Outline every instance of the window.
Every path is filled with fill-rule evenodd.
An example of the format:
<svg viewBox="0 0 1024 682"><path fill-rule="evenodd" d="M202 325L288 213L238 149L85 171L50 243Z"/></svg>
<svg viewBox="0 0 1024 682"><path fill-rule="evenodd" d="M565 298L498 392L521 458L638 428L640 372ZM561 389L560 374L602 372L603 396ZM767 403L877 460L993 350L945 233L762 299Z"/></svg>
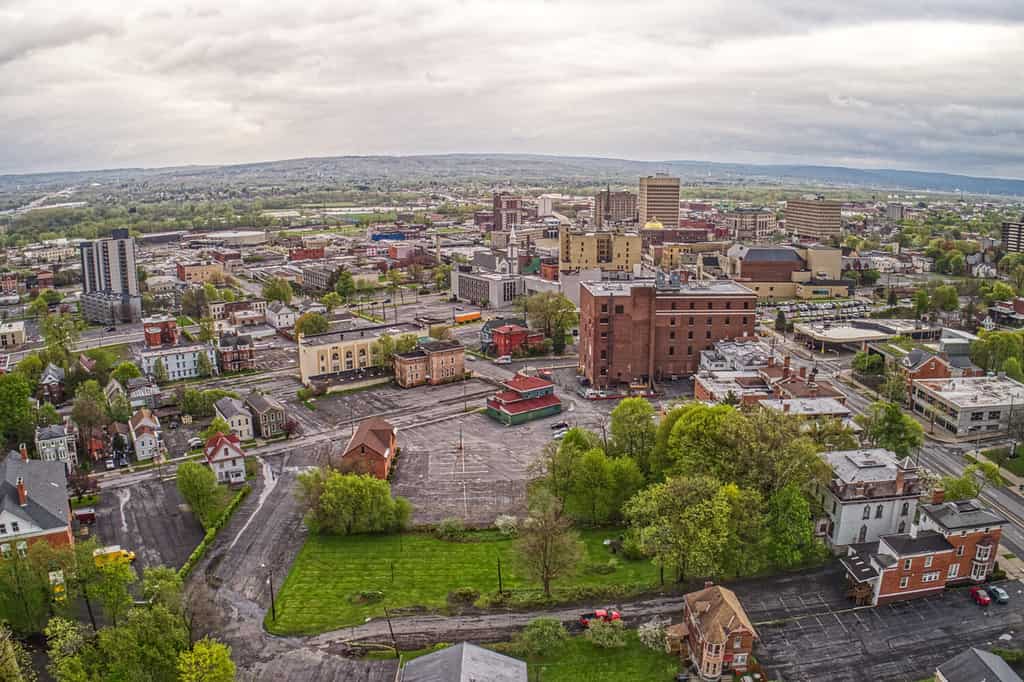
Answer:
<svg viewBox="0 0 1024 682"><path fill-rule="evenodd" d="M900 516L907 516L909 511L909 502L905 502L902 504Z"/></svg>
<svg viewBox="0 0 1024 682"><path fill-rule="evenodd" d="M983 420L984 413L982 412L972 412L971 415L970 420L973 421L979 421Z"/></svg>
<svg viewBox="0 0 1024 682"><path fill-rule="evenodd" d="M748 301L744 301L744 306L743 304L744 309L748 309L749 307L749 303Z"/></svg>
<svg viewBox="0 0 1024 682"><path fill-rule="evenodd" d="M10 544L5 543L5 544L0 545L0 555L5 559L11 559L11 548Z"/></svg>
<svg viewBox="0 0 1024 682"><path fill-rule="evenodd" d="M622 305L616 305L615 308L615 314L623 314L624 312L624 306Z"/></svg>
<svg viewBox="0 0 1024 682"><path fill-rule="evenodd" d="M747 654L743 653L744 654L735 654L733 661L733 667L744 665L746 664Z"/></svg>
<svg viewBox="0 0 1024 682"><path fill-rule="evenodd" d="M741 636L737 636L734 641L733 649L738 649L742 648L742 638Z"/></svg>
<svg viewBox="0 0 1024 682"><path fill-rule="evenodd" d="M910 570L912 566L912 558L908 558L904 560L903 565L903 570Z"/></svg>
<svg viewBox="0 0 1024 682"><path fill-rule="evenodd" d="M676 322L676 320L673 316L669 321L670 326L675 326Z"/></svg>
<svg viewBox="0 0 1024 682"><path fill-rule="evenodd" d="M20 558L27 558L27 541L19 541L16 545L16 550Z"/></svg>
<svg viewBox="0 0 1024 682"><path fill-rule="evenodd" d="M690 301L689 304L689 309L691 309L691 310L695 308L695 303L692 301Z"/></svg>
<svg viewBox="0 0 1024 682"><path fill-rule="evenodd" d="M693 353L693 348L692 346L688 346L687 355L692 355Z"/></svg>
<svg viewBox="0 0 1024 682"><path fill-rule="evenodd" d="M906 522L904 521L900 521L898 528L898 534L902 534L906 532Z"/></svg>
<svg viewBox="0 0 1024 682"><path fill-rule="evenodd" d="M712 338L711 334L711 330L707 330L706 333L706 339L710 340Z"/></svg>
<svg viewBox="0 0 1024 682"><path fill-rule="evenodd" d="M669 356L673 356L674 354L674 347L672 346L670 346L668 350L668 354Z"/></svg>
<svg viewBox="0 0 1024 682"><path fill-rule="evenodd" d="M976 557L975 557L977 561L986 561L990 558L991 554L991 546L978 546L976 552Z"/></svg>
<svg viewBox="0 0 1024 682"><path fill-rule="evenodd" d="M601 350L600 355L600 359L606 359L607 357L607 351L605 350Z"/></svg>
<svg viewBox="0 0 1024 682"><path fill-rule="evenodd" d="M958 576L959 564L954 563L949 565L948 571L947 575L948 579L952 579Z"/></svg>
<svg viewBox="0 0 1024 682"><path fill-rule="evenodd" d="M713 302L709 301L707 305L707 307L709 310L713 309Z"/></svg>
<svg viewBox="0 0 1024 682"><path fill-rule="evenodd" d="M742 319L742 324L747 325L748 323L748 317L744 316Z"/></svg>
<svg viewBox="0 0 1024 682"><path fill-rule="evenodd" d="M601 312L603 313L607 313L608 311L608 304L604 303L605 304L601 304Z"/></svg>
<svg viewBox="0 0 1024 682"><path fill-rule="evenodd" d="M879 504L876 508L875 517L876 519L880 519L883 515L884 509L883 505Z"/></svg>
<svg viewBox="0 0 1024 682"><path fill-rule="evenodd" d="M6 524L0 524L0 534L5 534L7 533Z"/></svg>
<svg viewBox="0 0 1024 682"><path fill-rule="evenodd" d="M928 583L938 581L940 576L940 572L936 571L934 572L929 572L922 575L921 580L922 583Z"/></svg>
<svg viewBox="0 0 1024 682"><path fill-rule="evenodd" d="M675 339L675 332L673 329L669 334L669 338L673 340Z"/></svg>
<svg viewBox="0 0 1024 682"><path fill-rule="evenodd" d="M832 514L835 514L837 510L837 502L835 501L833 501L832 508Z"/></svg>
<svg viewBox="0 0 1024 682"><path fill-rule="evenodd" d="M709 318L706 318L706 325L708 326L712 326L713 322L713 320L711 317L707 317Z"/></svg>
<svg viewBox="0 0 1024 682"><path fill-rule="evenodd" d="M19 522L12 522L11 525L11 532L16 533L20 532Z"/></svg>
<svg viewBox="0 0 1024 682"><path fill-rule="evenodd" d="M863 510L862 519L866 520L871 518L871 510L870 505L865 505L864 509Z"/></svg>
<svg viewBox="0 0 1024 682"><path fill-rule="evenodd" d="M676 302L672 300L671 305L671 310L676 310L677 306Z"/></svg>
<svg viewBox="0 0 1024 682"><path fill-rule="evenodd" d="M905 576L900 578L899 585L899 589L905 589L908 587L909 583L909 577Z"/></svg>
<svg viewBox="0 0 1024 682"><path fill-rule="evenodd" d="M961 545L957 547L956 556L959 557L963 557L964 553L964 545Z"/></svg>
<svg viewBox="0 0 1024 682"><path fill-rule="evenodd" d="M932 566L933 562L933 556L929 555L930 556L925 557L924 566L925 568L929 568Z"/></svg>

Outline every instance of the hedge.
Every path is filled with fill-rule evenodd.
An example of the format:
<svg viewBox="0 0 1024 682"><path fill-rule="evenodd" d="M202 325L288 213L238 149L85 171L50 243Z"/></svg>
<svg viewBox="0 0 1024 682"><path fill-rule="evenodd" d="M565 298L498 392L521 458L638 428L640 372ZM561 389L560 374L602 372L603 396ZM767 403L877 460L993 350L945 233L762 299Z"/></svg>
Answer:
<svg viewBox="0 0 1024 682"><path fill-rule="evenodd" d="M180 579L185 580L213 542L221 528L225 525L239 505L251 491L251 487L246 483L227 506L222 514L206 532L203 539L191 554L178 572Z"/></svg>

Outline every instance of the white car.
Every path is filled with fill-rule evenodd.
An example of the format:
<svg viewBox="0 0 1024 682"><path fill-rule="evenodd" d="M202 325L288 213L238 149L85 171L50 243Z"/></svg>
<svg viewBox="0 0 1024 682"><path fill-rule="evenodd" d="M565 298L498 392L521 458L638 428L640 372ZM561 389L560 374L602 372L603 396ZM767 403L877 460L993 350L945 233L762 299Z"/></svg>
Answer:
<svg viewBox="0 0 1024 682"><path fill-rule="evenodd" d="M188 440L188 446L191 448L195 448L199 447L204 443L201 439L197 437L193 437Z"/></svg>
<svg viewBox="0 0 1024 682"><path fill-rule="evenodd" d="M507 364L511 364L512 360L511 356L507 355L503 355L494 359L494 364L503 365Z"/></svg>

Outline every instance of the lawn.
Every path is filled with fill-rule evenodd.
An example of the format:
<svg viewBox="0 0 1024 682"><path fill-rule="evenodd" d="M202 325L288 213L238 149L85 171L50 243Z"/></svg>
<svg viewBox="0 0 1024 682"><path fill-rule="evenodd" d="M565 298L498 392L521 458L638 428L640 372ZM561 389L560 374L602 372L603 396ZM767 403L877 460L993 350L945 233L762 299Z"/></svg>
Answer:
<svg viewBox="0 0 1024 682"><path fill-rule="evenodd" d="M276 622L267 622L268 630L280 634L312 634L361 623L367 618L384 616L384 608L420 606L435 610L445 609L449 591L466 586L489 594L497 591L497 564L500 557L504 589L535 589L539 586L528 582L514 565L514 543L493 530L470 534L474 542L443 542L427 534L411 533L400 535L335 537L311 535L297 556L278 596ZM590 530L581 532L586 548L584 566L575 577L554 582L554 587L628 585L656 586L659 580L658 569L650 562L621 560L615 571L602 573L586 569L607 564L612 557L602 541L617 534L609 530ZM359 603L358 593L380 591L384 599L371 603Z"/></svg>
<svg viewBox="0 0 1024 682"><path fill-rule="evenodd" d="M635 631L629 630L626 647L614 649L604 649L594 646L582 635L569 638L556 653L540 658L528 660L528 678L542 680L546 682L588 682L599 679L616 680L672 680L681 667L677 657L649 649L640 643ZM409 661L445 647L437 647L402 653L403 665ZM507 654L508 644L486 645Z"/></svg>
<svg viewBox="0 0 1024 682"><path fill-rule="evenodd" d="M1024 445L1018 445L1016 448L1017 457L1011 458L1006 456L1009 448L1005 447L992 448L981 452L990 460L998 463L1003 468L1018 476L1024 477Z"/></svg>

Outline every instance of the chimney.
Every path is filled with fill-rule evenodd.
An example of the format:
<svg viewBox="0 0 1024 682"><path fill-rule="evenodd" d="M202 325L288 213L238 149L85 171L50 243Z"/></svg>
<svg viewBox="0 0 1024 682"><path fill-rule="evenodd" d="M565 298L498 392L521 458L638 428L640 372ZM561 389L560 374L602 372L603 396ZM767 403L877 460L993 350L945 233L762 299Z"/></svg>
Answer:
<svg viewBox="0 0 1024 682"><path fill-rule="evenodd" d="M933 489L931 503L934 504L942 504L944 501L944 489L941 487L937 487Z"/></svg>
<svg viewBox="0 0 1024 682"><path fill-rule="evenodd" d="M26 488L22 477L18 477L16 486L18 494L19 506L25 507L28 501Z"/></svg>
<svg viewBox="0 0 1024 682"><path fill-rule="evenodd" d="M774 367L775 365L775 358L773 354L769 359L768 362L768 367Z"/></svg>
<svg viewBox="0 0 1024 682"><path fill-rule="evenodd" d="M806 378L806 366L804 366L799 368L798 376L802 379Z"/></svg>
<svg viewBox="0 0 1024 682"><path fill-rule="evenodd" d="M783 413L788 413L790 412L790 408L791 406L789 402L783 402Z"/></svg>
<svg viewBox="0 0 1024 682"><path fill-rule="evenodd" d="M895 483L896 495L902 495L904 490L904 469L897 463L896 472Z"/></svg>
<svg viewBox="0 0 1024 682"><path fill-rule="evenodd" d="M21 443L19 448L20 454L22 461L28 461L28 456L27 447L25 443Z"/></svg>
<svg viewBox="0 0 1024 682"><path fill-rule="evenodd" d="M783 373L783 379L789 378L790 372L790 356L784 356Z"/></svg>

